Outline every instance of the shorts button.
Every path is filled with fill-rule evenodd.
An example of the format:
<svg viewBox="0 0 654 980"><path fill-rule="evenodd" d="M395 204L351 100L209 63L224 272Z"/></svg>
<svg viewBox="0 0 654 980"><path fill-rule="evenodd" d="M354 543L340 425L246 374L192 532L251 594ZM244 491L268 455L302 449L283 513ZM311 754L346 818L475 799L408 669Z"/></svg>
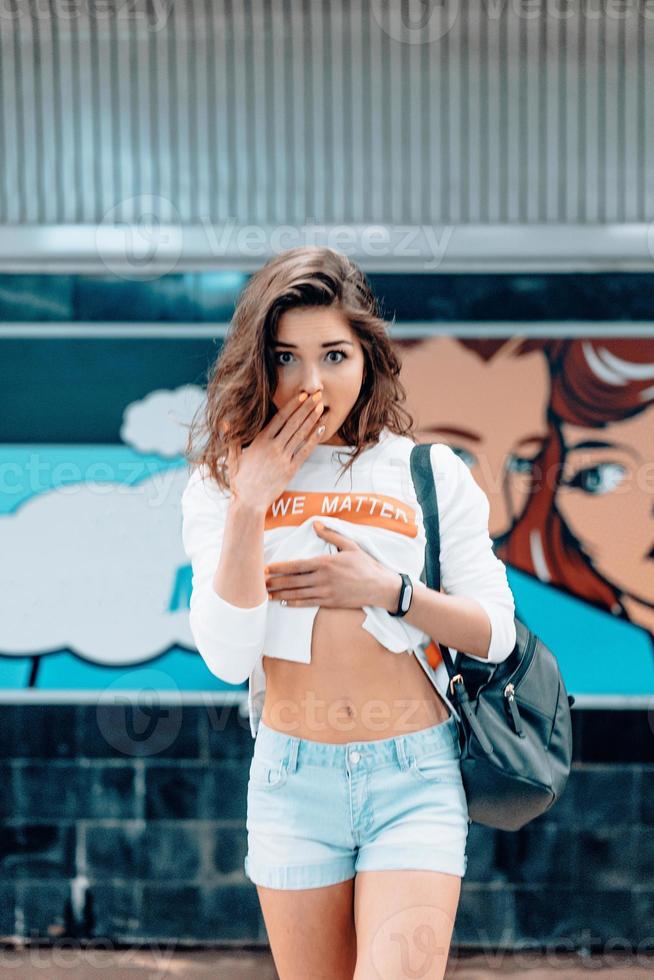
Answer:
<svg viewBox="0 0 654 980"><path fill-rule="evenodd" d="M351 762L356 763L360 760L360 754L358 751L354 750L349 753L349 757L351 761Z"/></svg>

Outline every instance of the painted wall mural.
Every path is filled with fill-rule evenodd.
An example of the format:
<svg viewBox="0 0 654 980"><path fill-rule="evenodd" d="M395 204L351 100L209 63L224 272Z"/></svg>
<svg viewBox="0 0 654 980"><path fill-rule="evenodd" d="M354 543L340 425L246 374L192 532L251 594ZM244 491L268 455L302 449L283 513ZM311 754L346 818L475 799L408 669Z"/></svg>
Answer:
<svg viewBox="0 0 654 980"><path fill-rule="evenodd" d="M509 339L460 339L450 335L398 342L402 359L402 378L420 441L447 442L464 460L490 500L490 531L497 553L506 563L518 614L556 653L570 691L580 695L651 695L654 691L654 338L615 338L600 336L549 340L516 336Z"/></svg>
<svg viewBox="0 0 654 980"><path fill-rule="evenodd" d="M6 365L14 364L15 403L23 397L25 378L42 385L40 410L31 421L15 419L23 438L1 445L0 523L0 691L5 699L28 690L37 695L93 695L108 688L222 694L242 691L213 676L195 650L188 623L191 571L182 547L180 498L188 473L183 451L188 423L205 395L200 384L175 382L170 370L198 377L198 342L176 338L161 359L137 356L125 341L59 340L56 358L44 356L42 340L12 347L5 341ZM458 338L453 324L452 333L396 342L403 363L402 374L419 441L447 443L460 455L490 499L490 531L498 554L506 563L518 615L536 631L558 656L569 691L582 698L614 700L654 695L654 338L582 337L546 339L525 335L498 339ZM162 344L152 337L150 354Z"/></svg>
<svg viewBox="0 0 654 980"><path fill-rule="evenodd" d="M6 445L2 447L2 512L0 524L0 687L5 693L27 688L45 692L101 690L113 685L131 690L147 688L169 692L222 689L226 686L210 673L195 650L188 619L192 572L182 545L180 499L189 474L183 454L186 432L184 424L205 397L202 387L187 384L174 390L156 390L124 407L118 445Z"/></svg>

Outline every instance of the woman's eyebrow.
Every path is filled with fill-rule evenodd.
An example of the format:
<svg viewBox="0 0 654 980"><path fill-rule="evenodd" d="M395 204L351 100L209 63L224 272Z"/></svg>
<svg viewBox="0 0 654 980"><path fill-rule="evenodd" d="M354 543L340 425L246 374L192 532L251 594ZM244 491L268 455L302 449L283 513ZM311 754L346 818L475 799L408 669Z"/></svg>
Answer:
<svg viewBox="0 0 654 980"><path fill-rule="evenodd" d="M614 448L619 444L600 440L586 440L566 447L568 452L569 451L580 449L597 448Z"/></svg>
<svg viewBox="0 0 654 980"><path fill-rule="evenodd" d="M631 446L615 442L600 440L587 440L568 446L564 446L564 451L568 454L576 450L591 449L599 448L606 449L621 449L632 455L637 459L641 458L639 453Z"/></svg>
<svg viewBox="0 0 654 980"><path fill-rule="evenodd" d="M336 340L324 343L320 345L323 348L338 345L347 344L353 347L353 343L344 339L342 340ZM273 347L282 346L288 348L297 349L297 345L281 341L273 341L272 344Z"/></svg>
<svg viewBox="0 0 654 980"><path fill-rule="evenodd" d="M468 438L472 441L477 442L481 442L481 435L467 429L452 426L436 424L425 428L429 431L436 430L456 436L462 436Z"/></svg>
<svg viewBox="0 0 654 980"><path fill-rule="evenodd" d="M534 433L534 434L520 439L517 446L521 446L526 443L537 442L545 442L547 438L547 433Z"/></svg>

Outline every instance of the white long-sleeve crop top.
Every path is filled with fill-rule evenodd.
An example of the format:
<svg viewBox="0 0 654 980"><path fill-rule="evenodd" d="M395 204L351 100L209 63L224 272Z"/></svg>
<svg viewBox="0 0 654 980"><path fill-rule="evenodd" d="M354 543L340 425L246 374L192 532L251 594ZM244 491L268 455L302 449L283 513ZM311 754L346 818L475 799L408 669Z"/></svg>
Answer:
<svg viewBox="0 0 654 980"><path fill-rule="evenodd" d="M321 538L312 527L314 518L349 537L381 563L395 571L408 573L415 583L423 574L426 539L421 509L410 472L410 454L415 441L384 428L378 442L365 450L346 473L341 470L351 448L318 444L264 516L264 564L336 552L336 548ZM193 468L182 496L182 533L184 549L192 565L190 628L198 650L212 673L230 684L248 682L248 707L251 735L256 736L266 694L262 656L310 663L312 628L319 606L290 607L268 599L254 607L237 607L216 594L212 583L219 560L230 497L211 477L205 464ZM497 663L506 658L515 646L514 602L502 561L494 554L488 530L489 500L459 456L447 444L433 443L429 451L437 490L441 542L440 561L443 592L473 597L487 613L492 628L488 658L473 658ZM363 627L390 651L414 653L434 686L456 714L448 693L448 676L441 657L427 658L424 648L437 649L425 632L380 607L366 606Z"/></svg>

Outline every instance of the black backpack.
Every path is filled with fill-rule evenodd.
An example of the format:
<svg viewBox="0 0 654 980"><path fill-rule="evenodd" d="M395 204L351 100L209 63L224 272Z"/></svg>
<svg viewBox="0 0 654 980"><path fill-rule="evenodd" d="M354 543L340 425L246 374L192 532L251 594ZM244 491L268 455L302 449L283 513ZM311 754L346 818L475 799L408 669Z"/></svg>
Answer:
<svg viewBox="0 0 654 980"><path fill-rule="evenodd" d="M450 694L460 716L458 724L463 782L467 798L469 816L473 821L504 830L516 830L549 809L563 792L569 775L572 757L572 732L570 708L575 699L567 694L554 653L529 628L516 618L516 644L508 658L497 664L485 664L458 652L454 663L447 647L438 644L449 676ZM428 443L413 446L410 459L411 473L423 514L427 540L424 573L429 588L440 590L440 544L438 506Z"/></svg>

